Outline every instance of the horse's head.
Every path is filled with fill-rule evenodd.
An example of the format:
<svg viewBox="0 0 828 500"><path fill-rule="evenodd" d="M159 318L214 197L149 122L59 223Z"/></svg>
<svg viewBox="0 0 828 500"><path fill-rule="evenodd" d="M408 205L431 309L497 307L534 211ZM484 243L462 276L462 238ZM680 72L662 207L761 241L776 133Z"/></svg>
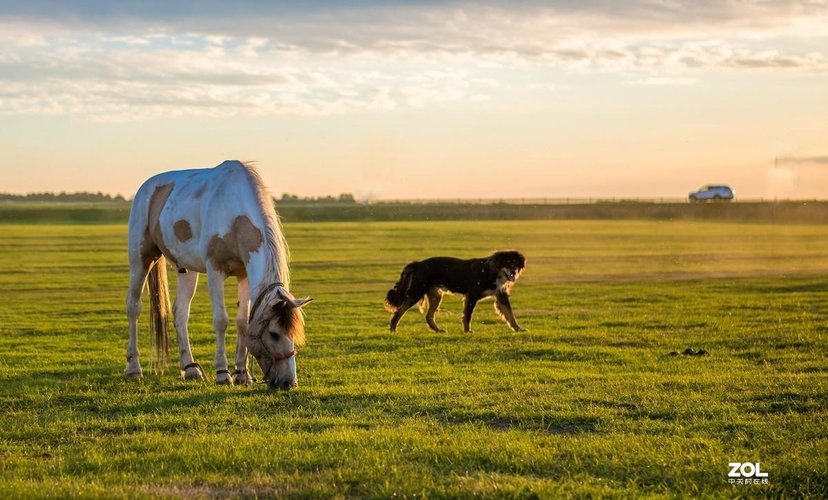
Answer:
<svg viewBox="0 0 828 500"><path fill-rule="evenodd" d="M270 389L290 389L297 384L295 356L297 346L304 344L304 319L300 308L314 299L309 297L297 299L279 285L265 294L254 303L247 335L247 343L249 351L256 359L263 373L264 380Z"/></svg>

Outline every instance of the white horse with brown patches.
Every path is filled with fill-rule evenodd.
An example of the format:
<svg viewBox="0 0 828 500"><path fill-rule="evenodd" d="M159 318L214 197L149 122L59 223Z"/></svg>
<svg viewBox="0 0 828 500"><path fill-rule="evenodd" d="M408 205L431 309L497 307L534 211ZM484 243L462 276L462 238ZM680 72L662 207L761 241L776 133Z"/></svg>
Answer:
<svg viewBox="0 0 828 500"><path fill-rule="evenodd" d="M295 348L304 341L304 320L300 310L311 298L296 299L289 293L288 250L272 201L258 173L249 165L236 161L226 161L214 168L165 172L149 178L139 189L132 204L129 222L129 250L130 280L127 302L129 337L125 372L128 377L142 377L137 340L137 320L141 309L143 284L148 283L151 307L151 324L158 356L167 356L169 299L166 268L168 262L178 270L178 284L173 311L180 356L180 368L185 379L206 379L201 366L194 361L188 334L190 305L196 289L198 272L206 272L213 310L213 325L217 340L215 358L216 382L220 384L249 384L253 382L247 366L248 351L256 358L270 387L288 389L296 384ZM225 343L228 317L224 302L224 282L229 275L238 278L237 342L234 373L229 373Z"/></svg>

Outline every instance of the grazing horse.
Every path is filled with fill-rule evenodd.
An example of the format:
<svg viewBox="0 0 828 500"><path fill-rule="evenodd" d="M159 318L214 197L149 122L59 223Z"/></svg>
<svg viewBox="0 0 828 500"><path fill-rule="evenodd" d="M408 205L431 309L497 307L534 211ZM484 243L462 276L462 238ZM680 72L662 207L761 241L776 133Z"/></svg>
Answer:
<svg viewBox="0 0 828 500"><path fill-rule="evenodd" d="M142 290L146 282L149 290L151 313L150 326L159 360L167 357L169 300L167 273L168 262L178 271L177 290L173 311L183 378L205 380L205 375L200 365L194 361L188 335L188 320L199 272L206 272L213 312L212 321L217 341L215 356L216 383L250 385L253 380L248 371L248 351L255 357L270 388L289 389L296 384L295 348L304 342L304 320L300 308L313 299L307 298L295 299L289 291L288 250L272 201L257 171L250 165L236 161L226 161L214 168L165 172L151 177L137 191L131 208L128 233L130 280L126 302L129 327L129 341L126 360L126 377L143 377L137 344L137 321L142 305ZM234 373L229 373L225 343L228 316L224 303L224 282L229 275L238 278L237 342Z"/></svg>

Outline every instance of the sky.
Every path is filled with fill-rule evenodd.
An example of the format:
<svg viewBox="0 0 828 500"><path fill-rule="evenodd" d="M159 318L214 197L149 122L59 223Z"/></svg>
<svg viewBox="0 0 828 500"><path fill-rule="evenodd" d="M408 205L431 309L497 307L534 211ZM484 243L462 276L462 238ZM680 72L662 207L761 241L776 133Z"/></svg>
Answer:
<svg viewBox="0 0 828 500"><path fill-rule="evenodd" d="M705 183L728 183L741 198L828 198L828 1L707 0L425 1L288 2L197 0L146 0L139 2L29 0L0 3L0 192L99 191L131 197L143 180L160 171L215 166L227 158L255 162L274 195L317 196L349 192L361 199L440 198L682 197Z"/></svg>

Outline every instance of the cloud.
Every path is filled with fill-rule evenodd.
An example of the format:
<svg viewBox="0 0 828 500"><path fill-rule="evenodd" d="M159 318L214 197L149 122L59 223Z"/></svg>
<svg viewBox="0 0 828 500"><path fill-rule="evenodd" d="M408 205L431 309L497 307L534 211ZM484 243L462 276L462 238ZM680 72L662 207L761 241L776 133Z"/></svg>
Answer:
<svg viewBox="0 0 828 500"><path fill-rule="evenodd" d="M435 12L454 11L455 15L445 20L455 23L465 21L463 13L475 7L507 12L524 11L534 15L538 12L552 12L558 15L579 15L620 20L648 21L655 23L675 22L690 23L763 22L774 25L773 20L795 15L810 16L825 14L826 2L821 0L730 1L710 0L502 0L450 1L357 0L345 3L334 0L316 0L304 2L262 2L255 0L239 0L235 2L220 0L183 0L175 2L164 0L145 0L141 2L102 2L98 0L29 0L25 2L2 0L0 4L0 14L11 17L48 20L79 25L126 24L158 25L163 24L184 26L197 30L211 24L225 23L231 25L254 19L272 21L282 19L293 22L299 19L339 19L352 22L357 16L369 20L385 13ZM237 29L245 30L249 24L243 24Z"/></svg>
<svg viewBox="0 0 828 500"><path fill-rule="evenodd" d="M800 183L800 174L804 171L803 167L828 165L828 155L800 156L785 154L776 157L772 165L767 168L766 185L765 196L776 198L789 198L795 195ZM786 150L794 146L786 143L783 147Z"/></svg>
<svg viewBox="0 0 828 500"><path fill-rule="evenodd" d="M630 83L634 85L661 86L673 86L677 85L682 86L697 84L697 79L683 77L679 78L675 77L648 77L641 79L631 81Z"/></svg>
<svg viewBox="0 0 828 500"><path fill-rule="evenodd" d="M715 36L724 31L762 37L789 30L792 24L817 21L815 29L824 28L828 7L821 0L730 1L710 0L592 0L522 1L518 0L440 1L351 1L318 0L303 2L262 2L255 0L228 2L221 0L145 0L141 2L102 2L98 0L29 0L25 2L0 0L0 19L55 26L86 32L117 31L139 32L150 30L185 33L201 33L215 36L281 38L310 49L320 50L350 47L356 50L376 49L385 43L462 48L472 42L476 45L524 32L527 39L547 41L587 34L637 36L673 34L677 36ZM806 36L820 33L813 29Z"/></svg>
<svg viewBox="0 0 828 500"><path fill-rule="evenodd" d="M818 155L816 156L786 156L778 157L775 162L778 165L828 165L828 155Z"/></svg>
<svg viewBox="0 0 828 500"><path fill-rule="evenodd" d="M537 86L543 72L619 74L619 81L642 85L689 85L701 80L708 71L828 73L828 15L824 1L739 2L652 0L627 1L489 2L388 1L226 2L217 0L120 2L32 0L0 4L0 113L74 113L97 119L130 119L172 115L335 114L438 105L458 101L486 103L498 89ZM537 75L535 82L514 83L515 69ZM484 82L499 81L498 88Z"/></svg>
<svg viewBox="0 0 828 500"><path fill-rule="evenodd" d="M112 47L110 39L103 42L94 37L62 38L61 42L42 47L0 51L0 113L75 114L98 120L129 120L173 116L273 115L278 114L323 115L390 110L402 105L420 106L465 98L466 73L458 70L424 71L402 67L392 71L365 70L326 59L308 61L292 55L284 56L279 49L265 49L269 42L261 39L207 38L188 36L188 44L180 44L177 36L144 37L145 43L131 43ZM222 52L213 50L218 44Z"/></svg>

